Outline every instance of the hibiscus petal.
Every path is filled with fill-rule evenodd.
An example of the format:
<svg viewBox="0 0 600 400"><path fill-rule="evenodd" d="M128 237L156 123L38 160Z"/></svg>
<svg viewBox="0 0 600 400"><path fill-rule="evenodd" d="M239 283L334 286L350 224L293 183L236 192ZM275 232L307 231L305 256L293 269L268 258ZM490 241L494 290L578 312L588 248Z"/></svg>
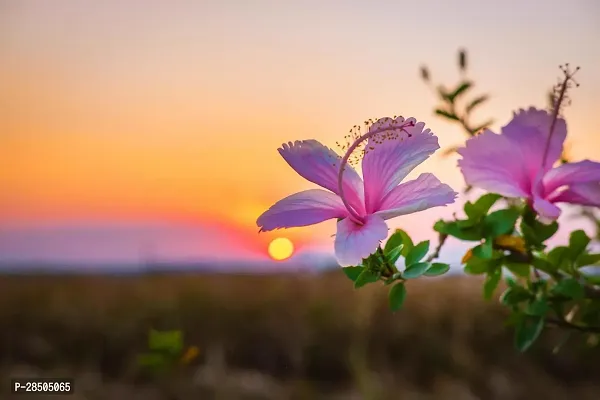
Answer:
<svg viewBox="0 0 600 400"><path fill-rule="evenodd" d="M444 206L453 203L458 193L454 192L450 186L442 183L432 174L425 173L420 175L417 179L401 184L393 189L385 198L380 206L381 210L375 213L385 219L390 219L402 215L413 213L437 206Z"/></svg>
<svg viewBox="0 0 600 400"><path fill-rule="evenodd" d="M342 267L359 265L363 259L374 253L382 240L386 239L388 232L388 228L384 220L380 217L376 215L370 215L366 217L363 225L359 225L353 222L350 218L346 218L338 222L334 246L337 260Z"/></svg>
<svg viewBox="0 0 600 400"><path fill-rule="evenodd" d="M396 187L413 169L424 161L439 148L438 140L429 129L423 130L425 123L419 122L403 131L397 127L405 122L401 116L396 119L386 118L378 120L370 129L386 130L382 133L376 135L368 140L365 149L365 153L362 164L365 192L366 213L372 213L378 210L384 197ZM414 117L407 120L415 122Z"/></svg>
<svg viewBox="0 0 600 400"><path fill-rule="evenodd" d="M571 185L569 188L549 198L553 202L562 202L590 206L600 207L600 183L596 182L590 183L583 183Z"/></svg>
<svg viewBox="0 0 600 400"><path fill-rule="evenodd" d="M278 150L287 163L300 175L309 181L338 194L338 174L340 165L341 157L331 149L326 147L316 140L306 140L302 141L297 141L284 144ZM345 168L343 176L343 185L344 195L347 199L349 204L360 215L364 215L363 186L362 179L352 167L348 165Z"/></svg>
<svg viewBox="0 0 600 400"><path fill-rule="evenodd" d="M533 206L534 209L538 214L543 223L549 223L555 220L560 216L561 212L560 208L553 204L553 201L545 197L543 192L544 188L542 181L543 173L544 172L540 171L534 180L534 184L532 188Z"/></svg>
<svg viewBox="0 0 600 400"><path fill-rule="evenodd" d="M465 146L457 151L463 158L457 162L467 184L484 189L490 192L509 197L526 197L530 196L531 182L522 167L520 159L514 160L513 156L515 151L514 145L507 137L485 130L484 132L468 140Z"/></svg>
<svg viewBox="0 0 600 400"><path fill-rule="evenodd" d="M546 147L552 121L552 115L544 110L539 110L532 107L527 110L519 110L508 124L502 128L501 133L512 141L514 145L513 156L516 149L521 153L521 157L528 175L532 180L542 168L544 153ZM558 118L553 129L553 133L546 158L545 169L550 169L553 165L560 157L563 150L563 146L567 133L566 123L564 119Z"/></svg>
<svg viewBox="0 0 600 400"><path fill-rule="evenodd" d="M584 161L564 164L552 169L546 173L543 179L545 193L550 194L562 186L568 186L581 183L600 182L600 163L587 160L582 160Z"/></svg>
<svg viewBox="0 0 600 400"><path fill-rule="evenodd" d="M312 189L291 195L277 202L265 212L256 220L261 232L270 231L276 229L306 226L322 222L329 219L336 218L344 218L349 215L339 196L321 189Z"/></svg>
<svg viewBox="0 0 600 400"><path fill-rule="evenodd" d="M543 222L548 222L556 220L560 216L561 212L560 208L553 204L549 201L538 196L534 196L533 203L533 208L539 215L542 219Z"/></svg>

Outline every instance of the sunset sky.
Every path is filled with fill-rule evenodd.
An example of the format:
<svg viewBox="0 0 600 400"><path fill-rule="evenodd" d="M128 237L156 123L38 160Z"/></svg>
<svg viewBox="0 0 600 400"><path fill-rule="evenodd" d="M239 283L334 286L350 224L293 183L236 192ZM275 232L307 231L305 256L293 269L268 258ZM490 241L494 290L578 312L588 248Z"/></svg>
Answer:
<svg viewBox="0 0 600 400"><path fill-rule="evenodd" d="M65 1L0 1L0 260L87 260L134 261L148 256L163 259L265 259L268 242L281 235L291 238L301 252L331 252L335 223L258 235L255 218L281 197L314 186L297 175L278 154L276 148L286 141L314 138L332 147L355 124L374 117L405 115L425 121L439 137L442 148L463 142L461 130L433 116L434 96L418 77L419 65L427 63L436 82L456 82L456 50L463 46L470 52L469 74L477 83L479 92L490 92L491 100L476 113L478 118L496 117L495 129L507 122L514 109L534 105L545 107L547 90L557 81L559 64L566 62L583 67L577 77L582 86L571 93L573 103L566 111L573 159L600 158L600 4L596 0L544 1L391 1L275 0L169 1L147 0ZM437 218L451 217L456 205L391 220L391 227L403 227L418 239L435 238L430 228ZM454 158L435 155L410 176L429 170L458 191L464 186Z"/></svg>

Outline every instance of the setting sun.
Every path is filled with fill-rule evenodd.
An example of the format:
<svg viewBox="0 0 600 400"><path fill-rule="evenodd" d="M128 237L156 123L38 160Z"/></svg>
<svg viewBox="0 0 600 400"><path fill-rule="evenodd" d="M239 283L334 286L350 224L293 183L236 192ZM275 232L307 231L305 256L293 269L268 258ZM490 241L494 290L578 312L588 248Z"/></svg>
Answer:
<svg viewBox="0 0 600 400"><path fill-rule="evenodd" d="M275 260L283 260L289 258L293 254L294 248L293 243L287 238L277 238L270 242L268 248L268 252L271 257Z"/></svg>

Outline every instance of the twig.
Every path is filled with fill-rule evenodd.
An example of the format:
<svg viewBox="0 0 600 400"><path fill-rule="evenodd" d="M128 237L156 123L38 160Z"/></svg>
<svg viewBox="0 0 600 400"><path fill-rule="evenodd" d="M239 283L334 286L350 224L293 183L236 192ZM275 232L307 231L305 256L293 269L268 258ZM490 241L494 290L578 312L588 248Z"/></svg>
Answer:
<svg viewBox="0 0 600 400"><path fill-rule="evenodd" d="M591 333L600 334L600 327L594 326L583 326L575 324L565 321L553 318L549 318L545 320L547 324L562 328L570 329L584 333Z"/></svg>
<svg viewBox="0 0 600 400"><path fill-rule="evenodd" d="M439 257L442 248L445 243L446 239L447 241L448 235L446 234L440 233L439 237L439 241L437 246L434 251L426 260L427 262L431 262L435 259Z"/></svg>

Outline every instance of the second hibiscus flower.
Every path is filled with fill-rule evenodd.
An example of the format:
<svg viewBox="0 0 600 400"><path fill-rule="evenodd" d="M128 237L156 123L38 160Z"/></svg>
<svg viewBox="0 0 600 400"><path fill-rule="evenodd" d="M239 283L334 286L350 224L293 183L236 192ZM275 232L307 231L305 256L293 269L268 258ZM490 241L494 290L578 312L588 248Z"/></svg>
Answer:
<svg viewBox="0 0 600 400"><path fill-rule="evenodd" d="M600 207L600 163L587 160L565 164L553 167L563 151L563 144L567 135L566 122L561 118L554 117L546 111L532 108L515 113L513 119L501 129L501 133L497 134L488 130L468 140L465 147L458 151L462 157L459 164L467 184L508 197L525 198L539 215L548 221L557 219L562 211L554 203L568 203Z"/></svg>

